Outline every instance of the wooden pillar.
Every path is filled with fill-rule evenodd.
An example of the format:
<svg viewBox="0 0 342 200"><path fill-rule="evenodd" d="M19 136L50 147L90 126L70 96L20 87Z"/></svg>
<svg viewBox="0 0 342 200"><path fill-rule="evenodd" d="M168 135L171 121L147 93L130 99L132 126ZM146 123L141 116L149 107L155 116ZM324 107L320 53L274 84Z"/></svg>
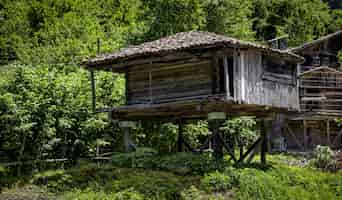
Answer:
<svg viewBox="0 0 342 200"><path fill-rule="evenodd" d="M227 100L230 96L229 83L229 79L228 64L227 57L225 54L223 57L224 74L224 81L226 94L226 98Z"/></svg>
<svg viewBox="0 0 342 200"><path fill-rule="evenodd" d="M304 151L307 151L308 146L307 141L308 143L307 132L307 121L305 120L303 120L303 139L304 147Z"/></svg>
<svg viewBox="0 0 342 200"><path fill-rule="evenodd" d="M93 69L92 71L91 69L90 74L91 86L92 102L92 108L93 112L96 112L96 93L95 88L96 90L95 85L95 77Z"/></svg>
<svg viewBox="0 0 342 200"><path fill-rule="evenodd" d="M178 122L178 133L177 146L177 150L178 152L182 152L184 151L183 144L183 122L184 121L180 120Z"/></svg>
<svg viewBox="0 0 342 200"><path fill-rule="evenodd" d="M328 119L326 122L326 126L327 130L326 128L327 134L327 145L330 146L331 146L330 131L330 122Z"/></svg>
<svg viewBox="0 0 342 200"><path fill-rule="evenodd" d="M268 143L267 134L266 121L264 120L263 119L260 125L261 137L262 138L260 155L261 161L262 164L266 164L266 160L267 144Z"/></svg>
<svg viewBox="0 0 342 200"><path fill-rule="evenodd" d="M208 118L209 124L212 134L212 148L213 146L214 157L218 160L222 160L223 158L223 143L221 140L222 137L220 137L220 127L223 121L225 120L226 116L224 112L213 112L208 114Z"/></svg>
<svg viewBox="0 0 342 200"><path fill-rule="evenodd" d="M124 135L123 139L125 152L129 152L135 149L135 146L132 141L131 136L131 129L135 127L136 126L134 122L130 121L121 121L119 124L119 125L124 131Z"/></svg>

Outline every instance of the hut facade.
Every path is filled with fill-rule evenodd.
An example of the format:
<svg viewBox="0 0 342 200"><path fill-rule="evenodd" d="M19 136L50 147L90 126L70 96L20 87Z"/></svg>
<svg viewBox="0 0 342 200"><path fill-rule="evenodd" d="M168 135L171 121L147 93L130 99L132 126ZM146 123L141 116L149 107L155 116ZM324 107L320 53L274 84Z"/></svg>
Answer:
<svg viewBox="0 0 342 200"><path fill-rule="evenodd" d="M229 147L225 144L220 135L219 125L227 116L238 115L249 115L266 118L277 112L287 113L299 110L299 93L297 77L299 72L298 63L303 61L303 58L288 51L278 50L250 42L246 42L225 36L207 32L192 31L180 33L153 41L125 48L111 54L97 56L84 62L85 67L92 73L96 70L105 70L124 74L126 82L126 104L110 109L109 114L112 119L121 120L121 125L126 128L125 139L126 150L130 150L129 129L132 121L149 119L162 120L172 120L183 121L189 119L207 119L214 122L210 128L212 134L207 139L212 141L215 156L222 158L224 146L236 162L237 160ZM246 153L239 158L240 162L257 146L261 142L261 161L265 163L266 159L267 138L265 130L264 133ZM184 143L183 139L178 137L179 144ZM179 123L180 137L182 130L181 123Z"/></svg>
<svg viewBox="0 0 342 200"><path fill-rule="evenodd" d="M284 127L284 131L283 135L286 140L287 148L292 149L309 150L318 145L328 145L335 149L342 147L342 129L338 125L335 120L342 117L342 72L336 70L342 65L338 61L337 54L342 48L342 30L337 32L323 37L290 50L290 51L299 55L305 58L305 62L301 64L300 68L299 83L300 94L299 98L301 111L299 114L289 116L289 119Z"/></svg>
<svg viewBox="0 0 342 200"><path fill-rule="evenodd" d="M111 54L103 55L88 60L84 63L88 70L106 70L118 73L124 73L126 80L126 104L112 109L111 114L112 118L124 120L135 120L153 118L177 119L206 118L209 112L223 112L232 115L245 115L266 116L271 113L295 111L299 109L298 86L296 77L299 72L297 63L302 61L301 57L289 52L273 49L260 45L212 33L195 31L177 34L154 41L122 49Z"/></svg>

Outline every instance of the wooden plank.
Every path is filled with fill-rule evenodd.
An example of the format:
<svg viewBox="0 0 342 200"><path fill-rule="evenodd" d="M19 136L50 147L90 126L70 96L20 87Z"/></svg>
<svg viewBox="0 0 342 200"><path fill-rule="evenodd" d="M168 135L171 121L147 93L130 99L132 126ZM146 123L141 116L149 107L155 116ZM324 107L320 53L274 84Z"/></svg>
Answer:
<svg viewBox="0 0 342 200"><path fill-rule="evenodd" d="M94 113L96 109L96 98L95 83L95 78L94 71L90 71L91 88L92 100L92 107Z"/></svg>
<svg viewBox="0 0 342 200"><path fill-rule="evenodd" d="M308 143L307 132L307 121L305 120L303 120L303 133L304 147L304 151L307 151L308 147L307 141Z"/></svg>
<svg viewBox="0 0 342 200"><path fill-rule="evenodd" d="M239 162L242 162L254 149L255 151L255 149L259 144L262 140L262 137L259 137L248 149L244 154L240 157Z"/></svg>
<svg viewBox="0 0 342 200"><path fill-rule="evenodd" d="M267 134L266 123L264 119L261 123L261 139L262 137L260 156L261 162L262 164L266 164L266 160L267 144Z"/></svg>
<svg viewBox="0 0 342 200"><path fill-rule="evenodd" d="M153 72L149 71L149 91L150 103L153 103L153 97L152 82L152 73Z"/></svg>
<svg viewBox="0 0 342 200"><path fill-rule="evenodd" d="M184 142L183 135L183 122L182 120L178 120L178 132L177 147L177 151L179 152L183 152L184 148L183 147L183 140Z"/></svg>
<svg viewBox="0 0 342 200"><path fill-rule="evenodd" d="M228 68L227 57L225 54L223 57L224 76L225 92L226 92L227 100L230 95L229 86L229 75Z"/></svg>
<svg viewBox="0 0 342 200"><path fill-rule="evenodd" d="M330 147L331 146L330 131L330 121L328 120L326 120L326 125L327 131L326 129L327 135L327 143Z"/></svg>
<svg viewBox="0 0 342 200"><path fill-rule="evenodd" d="M337 145L337 143L339 138L342 142L342 129L339 129L341 130L337 133L339 134L337 135L332 143L333 146ZM342 145L341 143L340 145Z"/></svg>
<svg viewBox="0 0 342 200"><path fill-rule="evenodd" d="M288 131L295 141L295 142L300 149L303 149L303 147L299 141L298 140L292 129L289 127L287 123L285 123L285 126Z"/></svg>
<svg viewBox="0 0 342 200"><path fill-rule="evenodd" d="M246 93L246 79L245 75L246 77L245 70L245 56L246 52L242 51L240 53L240 66L241 74L240 72L241 78L240 77L241 83L241 89L240 87L241 93L241 100L244 101L245 101L246 97L245 95Z"/></svg>

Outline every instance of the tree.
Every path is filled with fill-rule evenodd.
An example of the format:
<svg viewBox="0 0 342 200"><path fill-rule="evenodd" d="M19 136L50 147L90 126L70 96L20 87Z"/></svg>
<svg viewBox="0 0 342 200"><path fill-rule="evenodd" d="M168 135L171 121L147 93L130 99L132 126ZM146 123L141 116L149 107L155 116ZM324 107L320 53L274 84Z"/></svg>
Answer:
<svg viewBox="0 0 342 200"><path fill-rule="evenodd" d="M223 34L241 39L248 40L254 40L254 32L252 29L252 21L250 18L252 14L252 6L251 1L239 0L206 0L204 6L205 4L206 16L206 30Z"/></svg>
<svg viewBox="0 0 342 200"><path fill-rule="evenodd" d="M329 12L329 8L327 4L319 0L270 0L272 1L264 0L256 0L254 3L254 10L253 19L254 17L253 29L256 31L257 39L262 40L268 40L278 36L289 35L289 43L292 47L314 39L326 33L327 31L327 27L331 22L331 18Z"/></svg>
<svg viewBox="0 0 342 200"><path fill-rule="evenodd" d="M199 30L204 26L205 22L205 15L201 1L193 0L176 0L172 1L166 0L145 0L150 9L151 13L148 17L149 17L150 21L150 28L146 36L146 40L151 40L170 35L179 32L194 30Z"/></svg>
<svg viewBox="0 0 342 200"><path fill-rule="evenodd" d="M234 149L239 146L240 154L240 158L243 154L243 152L244 148L255 141L258 135L255 129L256 123L255 119L251 117L239 117L229 120L227 120L223 125L222 129L229 144Z"/></svg>

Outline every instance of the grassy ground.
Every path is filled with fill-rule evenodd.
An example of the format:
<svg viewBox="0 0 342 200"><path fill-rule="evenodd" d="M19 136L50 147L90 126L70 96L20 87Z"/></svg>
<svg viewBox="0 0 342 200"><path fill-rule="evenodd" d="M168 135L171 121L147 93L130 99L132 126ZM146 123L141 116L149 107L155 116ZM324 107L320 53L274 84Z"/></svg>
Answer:
<svg viewBox="0 0 342 200"><path fill-rule="evenodd" d="M22 186L16 186L3 192L0 196L0 200L5 199L17 200L22 199L67 199L87 200L118 199L122 200L129 199L182 199L186 200L195 199L269 199L308 200L321 199L342 200L342 172L333 173L323 172L305 165L293 166L293 163L302 163L303 158L280 154L269 155L270 166L264 167L256 164L247 166L234 167L229 163L214 163L219 170L214 170L207 158L199 155L181 154L162 158L152 161L146 158L150 164L146 166L142 165L137 168L137 162L144 162L140 160L134 160L134 165L121 157L126 162L121 162L120 167L116 161L111 164L103 165L99 168L93 164L84 164L68 170L51 170L35 174Z"/></svg>

